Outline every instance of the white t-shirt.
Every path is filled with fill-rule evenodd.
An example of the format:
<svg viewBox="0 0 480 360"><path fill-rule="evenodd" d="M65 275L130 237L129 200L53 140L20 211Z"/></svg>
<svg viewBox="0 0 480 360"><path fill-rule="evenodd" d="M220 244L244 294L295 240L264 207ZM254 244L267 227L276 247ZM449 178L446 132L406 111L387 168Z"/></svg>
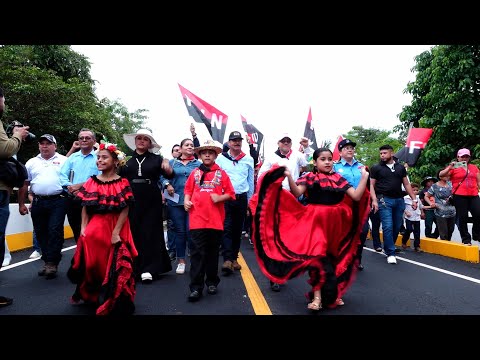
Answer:
<svg viewBox="0 0 480 360"><path fill-rule="evenodd" d="M39 154L35 157L28 160L25 165L28 173L28 179L30 182L30 190L35 194L45 196L62 194L62 188L60 180L60 170L67 159L67 157L56 152L50 159L46 160Z"/></svg>
<svg viewBox="0 0 480 360"><path fill-rule="evenodd" d="M417 204L417 209L413 211L412 205L413 201L409 195L408 195L404 197L405 207L405 219L412 221L420 221L421 219L421 209L423 208L423 204L422 204L418 195L416 196ZM409 215L406 214L408 213Z"/></svg>
<svg viewBox="0 0 480 360"><path fill-rule="evenodd" d="M292 176L293 180L297 180L300 175L300 167L304 167L308 164L305 158L305 155L293 149L288 159L283 158L274 153L274 154L266 158L264 162L259 170L258 174L258 178L265 172L271 169L274 164L278 164L280 166L285 166L290 172ZM288 182L288 178L285 178L282 183L283 188L290 191L290 187Z"/></svg>

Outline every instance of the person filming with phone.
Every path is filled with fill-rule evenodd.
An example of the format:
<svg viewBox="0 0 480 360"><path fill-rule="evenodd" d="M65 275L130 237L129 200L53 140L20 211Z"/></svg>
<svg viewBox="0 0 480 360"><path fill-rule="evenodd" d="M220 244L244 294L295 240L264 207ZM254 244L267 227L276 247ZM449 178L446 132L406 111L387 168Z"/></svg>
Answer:
<svg viewBox="0 0 480 360"><path fill-rule="evenodd" d="M480 200L479 196L480 176L480 172L477 166L470 163L471 158L470 149L463 148L457 151L457 161L453 161L444 169L439 174L440 177L449 176L452 184L453 203L456 209L457 219L457 225L462 239L462 243L466 245L471 245L471 240L480 241ZM468 213L471 213L473 222L472 233L471 235L468 230Z"/></svg>

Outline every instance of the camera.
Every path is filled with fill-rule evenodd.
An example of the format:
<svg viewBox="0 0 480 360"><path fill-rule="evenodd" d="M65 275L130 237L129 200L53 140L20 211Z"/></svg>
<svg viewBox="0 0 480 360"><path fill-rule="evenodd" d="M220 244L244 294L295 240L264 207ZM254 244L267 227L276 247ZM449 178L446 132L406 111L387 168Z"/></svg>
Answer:
<svg viewBox="0 0 480 360"><path fill-rule="evenodd" d="M24 125L18 121L12 121L7 127L5 130L8 137L11 137L13 134L13 129L16 127L23 127ZM36 136L32 133L30 131L25 139L25 142L29 142L35 140L36 138Z"/></svg>

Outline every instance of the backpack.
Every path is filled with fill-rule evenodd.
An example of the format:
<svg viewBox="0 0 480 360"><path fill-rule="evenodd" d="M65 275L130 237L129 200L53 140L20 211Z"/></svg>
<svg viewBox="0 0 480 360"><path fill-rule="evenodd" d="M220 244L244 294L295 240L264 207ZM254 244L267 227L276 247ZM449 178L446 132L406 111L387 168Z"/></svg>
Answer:
<svg viewBox="0 0 480 360"><path fill-rule="evenodd" d="M23 164L13 157L8 158L0 160L0 180L6 184L11 187L16 187L20 188L24 185L24 181L28 179L28 173L26 168L24 164Z"/></svg>

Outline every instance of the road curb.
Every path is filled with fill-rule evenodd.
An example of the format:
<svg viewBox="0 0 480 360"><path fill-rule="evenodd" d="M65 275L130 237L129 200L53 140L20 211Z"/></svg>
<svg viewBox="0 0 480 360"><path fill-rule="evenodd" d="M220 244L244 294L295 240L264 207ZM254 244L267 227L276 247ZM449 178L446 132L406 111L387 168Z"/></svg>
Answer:
<svg viewBox="0 0 480 360"><path fill-rule="evenodd" d="M448 257L454 258L473 263L480 263L479 245L475 245L469 246L458 242L421 237L420 240L421 247L424 252L442 255ZM400 246L402 245L402 237L400 234L397 238L395 245ZM407 246L411 247L411 242L414 240L408 240ZM380 237L383 241L383 235L380 231Z"/></svg>

